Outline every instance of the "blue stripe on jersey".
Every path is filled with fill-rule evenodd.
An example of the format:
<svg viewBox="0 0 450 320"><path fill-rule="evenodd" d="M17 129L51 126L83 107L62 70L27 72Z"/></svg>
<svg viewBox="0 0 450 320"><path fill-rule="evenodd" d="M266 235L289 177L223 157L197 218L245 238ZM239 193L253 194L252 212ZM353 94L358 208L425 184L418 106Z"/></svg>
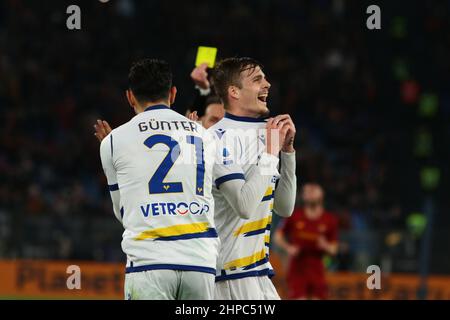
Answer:
<svg viewBox="0 0 450 320"><path fill-rule="evenodd" d="M122 219L124 215L124 207L121 207L120 211L121 217Z"/></svg>
<svg viewBox="0 0 450 320"><path fill-rule="evenodd" d="M144 111L144 112L149 111L164 109L171 109L168 106L164 105L160 104L162 105L155 105L147 107Z"/></svg>
<svg viewBox="0 0 450 320"><path fill-rule="evenodd" d="M199 238L217 238L218 236L217 231L213 228L209 228L207 231L203 232L186 234L175 236L171 236L155 238L154 240L157 241L166 241L185 240Z"/></svg>
<svg viewBox="0 0 450 320"><path fill-rule="evenodd" d="M108 185L109 191L115 191L119 190L119 185L117 184L113 184L115 185Z"/></svg>
<svg viewBox="0 0 450 320"><path fill-rule="evenodd" d="M244 237L247 237L256 235L261 234L266 232L267 228L267 226L261 229L256 230L248 232L244 234Z"/></svg>
<svg viewBox="0 0 450 320"><path fill-rule="evenodd" d="M110 138L110 143L111 153L111 157L113 157L113 137L111 133Z"/></svg>
<svg viewBox="0 0 450 320"><path fill-rule="evenodd" d="M267 118L254 118L241 116L237 116L226 112L224 117L232 120L246 122L266 122L267 120Z"/></svg>
<svg viewBox="0 0 450 320"><path fill-rule="evenodd" d="M213 268L206 267L200 266L184 265L172 264L154 264L152 265L147 265L132 267L127 267L125 271L127 273L132 273L148 271L153 270L168 270L189 271L193 271L207 273L216 275L216 270Z"/></svg>
<svg viewBox="0 0 450 320"><path fill-rule="evenodd" d="M249 270L257 267L264 264L265 263L269 261L268 255L266 255L266 257L247 266L243 267L243 270Z"/></svg>
<svg viewBox="0 0 450 320"><path fill-rule="evenodd" d="M232 173L234 174L229 174L221 177L215 180L216 188L219 189L219 186L225 182L232 180L236 180L238 179L245 180L245 178L244 174L240 173Z"/></svg>
<svg viewBox="0 0 450 320"><path fill-rule="evenodd" d="M269 278L273 277L275 274L273 270L268 268L265 269L256 271L249 271L240 273L236 273L227 275L222 273L220 276L216 276L215 282L216 281L217 282L227 280L239 279L249 277L269 276Z"/></svg>
<svg viewBox="0 0 450 320"><path fill-rule="evenodd" d="M270 194L272 195L265 196L262 198L262 202L270 200L274 198L274 193Z"/></svg>

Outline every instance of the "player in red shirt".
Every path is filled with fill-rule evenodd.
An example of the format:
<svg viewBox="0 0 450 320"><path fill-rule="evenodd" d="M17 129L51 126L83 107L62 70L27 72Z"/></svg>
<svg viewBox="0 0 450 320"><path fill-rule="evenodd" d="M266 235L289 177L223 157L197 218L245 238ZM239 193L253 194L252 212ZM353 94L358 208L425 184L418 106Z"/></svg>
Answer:
<svg viewBox="0 0 450 320"><path fill-rule="evenodd" d="M324 210L324 192L320 185L316 184L306 184L303 188L302 197L303 207L296 210L291 217L285 220L282 225L277 231L275 235L275 240L276 244L287 252L290 257L290 261L287 276L287 281L289 289L289 299L326 299L328 295L325 274L325 268L322 261L324 255L336 255L338 249L337 234L337 218Z"/></svg>

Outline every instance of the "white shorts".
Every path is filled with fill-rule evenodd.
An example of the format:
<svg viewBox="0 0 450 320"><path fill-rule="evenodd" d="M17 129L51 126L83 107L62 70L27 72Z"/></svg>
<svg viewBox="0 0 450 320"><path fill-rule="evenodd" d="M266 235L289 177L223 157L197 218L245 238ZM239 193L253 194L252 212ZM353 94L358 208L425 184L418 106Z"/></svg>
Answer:
<svg viewBox="0 0 450 320"><path fill-rule="evenodd" d="M216 282L215 293L215 299L218 300L281 300L271 280L266 276L261 276L259 277L250 277L239 279L227 280Z"/></svg>
<svg viewBox="0 0 450 320"><path fill-rule="evenodd" d="M143 272L129 273L125 275L125 284L124 288L125 294L125 299L131 300L213 300L215 276L212 274L190 271L164 270L152 270Z"/></svg>

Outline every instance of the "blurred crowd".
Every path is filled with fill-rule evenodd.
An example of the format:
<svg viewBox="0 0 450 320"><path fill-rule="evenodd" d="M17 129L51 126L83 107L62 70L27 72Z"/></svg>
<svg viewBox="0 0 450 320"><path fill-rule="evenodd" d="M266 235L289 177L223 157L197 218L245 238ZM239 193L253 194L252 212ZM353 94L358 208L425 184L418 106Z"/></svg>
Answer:
<svg viewBox="0 0 450 320"><path fill-rule="evenodd" d="M413 160L417 121L416 112L424 93L436 95L440 105L438 116L425 121L421 129L440 133L430 164L439 166L437 159L448 159L448 152L441 148L450 138L449 42L449 2L441 1L407 9L391 7L383 17L383 31L370 31L365 28L366 11L358 1L329 0L313 1L285 0L199 2L115 0L105 4L96 1L71 1L80 5L82 14L82 30L69 32L66 27L68 1L36 2L21 0L2 0L0 7L0 257L28 257L121 260L120 246L121 226L115 222L98 154L98 144L92 126L97 118L107 119L114 127L134 116L124 97L128 68L133 60L146 56L163 58L171 63L179 96L174 108L181 113L193 108L194 85L189 77L198 44L219 47L219 57L236 56L251 56L262 62L266 74L272 85L269 102L273 113L290 113L297 125L298 180L300 184L310 181L320 183L326 191L326 206L338 217L341 240L340 251L333 266L338 269L358 269L358 263L377 262L387 250L384 246L399 243L389 232L407 230L408 215L422 210L423 195L417 172L421 162ZM450 207L444 196L437 193L436 200L442 210ZM387 233L389 242L382 237L367 240L366 235ZM416 271L418 265L407 265L403 271ZM443 169L441 181L449 174Z"/></svg>

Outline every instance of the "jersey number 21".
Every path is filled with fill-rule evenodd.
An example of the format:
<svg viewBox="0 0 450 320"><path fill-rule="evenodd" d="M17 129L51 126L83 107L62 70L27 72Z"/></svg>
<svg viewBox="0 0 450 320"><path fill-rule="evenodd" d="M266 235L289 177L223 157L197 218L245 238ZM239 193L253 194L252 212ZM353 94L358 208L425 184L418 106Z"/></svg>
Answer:
<svg viewBox="0 0 450 320"><path fill-rule="evenodd" d="M151 148L157 144L165 144L169 149L168 153L161 163L148 183L150 194L173 193L178 193L183 192L183 186L181 182L163 182L166 176L181 153L179 143L171 138L170 136L164 135L152 135L143 142L149 148ZM203 152L203 142L201 138L194 136L186 136L186 142L195 146L196 162L196 194L203 196L204 194L204 178L205 166Z"/></svg>

